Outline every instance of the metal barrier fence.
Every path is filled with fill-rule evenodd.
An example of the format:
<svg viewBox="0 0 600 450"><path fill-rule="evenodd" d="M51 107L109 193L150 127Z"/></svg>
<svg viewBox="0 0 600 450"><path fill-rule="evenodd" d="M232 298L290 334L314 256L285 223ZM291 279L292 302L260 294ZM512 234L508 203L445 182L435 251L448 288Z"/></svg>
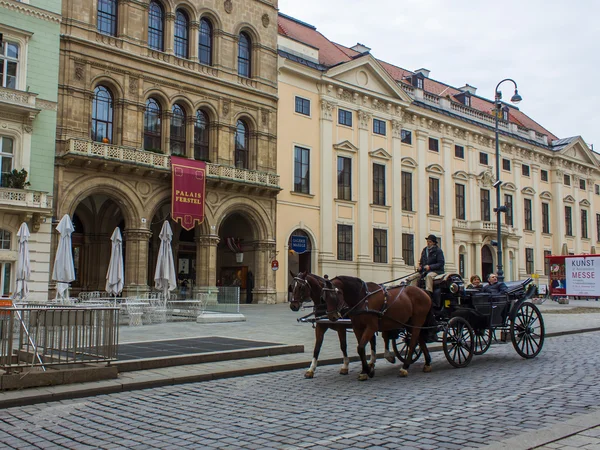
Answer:
<svg viewBox="0 0 600 450"><path fill-rule="evenodd" d="M217 287L215 288L211 288L206 294L202 295L205 302L204 309L205 312L240 313L240 287Z"/></svg>
<svg viewBox="0 0 600 450"><path fill-rule="evenodd" d="M58 365L109 362L117 359L118 341L119 308L109 307L50 307L38 305L29 305L9 308L0 308L0 368L7 372L33 366L42 367Z"/></svg>

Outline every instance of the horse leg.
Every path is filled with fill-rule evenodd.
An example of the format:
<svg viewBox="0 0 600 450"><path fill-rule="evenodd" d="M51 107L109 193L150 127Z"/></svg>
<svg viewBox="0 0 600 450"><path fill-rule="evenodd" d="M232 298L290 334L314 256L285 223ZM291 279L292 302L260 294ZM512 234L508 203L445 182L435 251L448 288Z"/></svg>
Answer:
<svg viewBox="0 0 600 450"><path fill-rule="evenodd" d="M322 324L316 324L315 331L315 346L313 352L313 358L311 362L309 369L305 372L305 378L313 378L317 366L318 358L323 341L324 337L327 327Z"/></svg>
<svg viewBox="0 0 600 450"><path fill-rule="evenodd" d="M374 368L369 365L367 361L365 348L367 343L371 341L371 339L374 335L374 332L369 332L368 327L360 330L354 329L358 341L357 352L360 357L362 365L362 370L358 377L359 381L366 381L369 377L373 377L374 373Z"/></svg>
<svg viewBox="0 0 600 450"><path fill-rule="evenodd" d="M389 332L382 332L382 337L384 341L385 344L384 357L387 361L393 364L395 363L395 354L389 349L390 341L390 337Z"/></svg>
<svg viewBox="0 0 600 450"><path fill-rule="evenodd" d="M431 357L428 349L426 344L426 340L424 336L425 335L420 334L419 339L419 344L423 354L425 362L425 364L423 368L423 372L428 373L432 371L431 364Z"/></svg>
<svg viewBox="0 0 600 450"><path fill-rule="evenodd" d="M376 360L376 337L374 334L370 341L371 355L371 357L369 363L369 367L374 371Z"/></svg>
<svg viewBox="0 0 600 450"><path fill-rule="evenodd" d="M345 327L338 327L337 330L339 338L340 348L342 352L343 356L343 363L340 369L339 374L344 375L348 375L349 371L349 358L347 352L347 335Z"/></svg>
<svg viewBox="0 0 600 450"><path fill-rule="evenodd" d="M403 365L399 372L399 376L404 377L408 376L408 369L410 366L411 356L412 356L417 343L420 338L420 329L414 326L411 333L411 337L407 354L407 356Z"/></svg>

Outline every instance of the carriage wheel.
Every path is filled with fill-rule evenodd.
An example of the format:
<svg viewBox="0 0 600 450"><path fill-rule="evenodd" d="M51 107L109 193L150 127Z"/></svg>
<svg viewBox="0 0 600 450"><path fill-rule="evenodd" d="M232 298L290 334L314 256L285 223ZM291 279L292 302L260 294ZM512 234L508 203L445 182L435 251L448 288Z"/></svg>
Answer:
<svg viewBox="0 0 600 450"><path fill-rule="evenodd" d="M411 333L404 330L399 330L398 335L392 342L393 349L396 356L402 363L406 362L409 344L410 345ZM410 362L411 365L416 362L420 357L422 352L418 343L417 344L412 355Z"/></svg>
<svg viewBox="0 0 600 450"><path fill-rule="evenodd" d="M511 323L511 340L517 353L524 358L528 359L533 358L538 355L543 346L545 334L545 329L543 320L539 309L532 302L524 302L519 307L515 313Z"/></svg>
<svg viewBox="0 0 600 450"><path fill-rule="evenodd" d="M473 355L481 355L485 353L489 348L491 344L492 340L492 330L488 328L474 331L474 346Z"/></svg>
<svg viewBox="0 0 600 450"><path fill-rule="evenodd" d="M447 326L444 330L443 339L443 348L445 356L450 364L457 368L462 368L467 366L470 362L473 356L474 348L474 332L468 321L461 317L454 317L449 321Z"/></svg>

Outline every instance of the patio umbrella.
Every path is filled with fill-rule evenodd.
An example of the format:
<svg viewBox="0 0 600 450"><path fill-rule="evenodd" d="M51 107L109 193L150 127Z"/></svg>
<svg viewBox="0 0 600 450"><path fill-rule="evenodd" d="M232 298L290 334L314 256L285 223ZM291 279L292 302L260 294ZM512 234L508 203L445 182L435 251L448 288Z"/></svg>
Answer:
<svg viewBox="0 0 600 450"><path fill-rule="evenodd" d="M18 258L16 270L16 290L14 296L15 299L23 299L27 297L29 293L28 282L31 273L28 241L30 236L30 232L26 223L24 221L21 225L17 234L18 240Z"/></svg>
<svg viewBox="0 0 600 450"><path fill-rule="evenodd" d="M60 238L56 254L52 276L52 280L57 281L57 294L56 299L60 298L64 300L68 297L68 291L69 283L75 280L75 274L72 250L71 238L74 228L71 219L66 213L57 226L57 230L60 234Z"/></svg>
<svg viewBox="0 0 600 450"><path fill-rule="evenodd" d="M175 268L171 244L173 234L170 226L167 220L165 220L159 236L161 242L158 255L155 273L155 286L158 290L162 291L165 299L169 297L169 292L173 290L177 287Z"/></svg>
<svg viewBox="0 0 600 450"><path fill-rule="evenodd" d="M111 237L112 245L110 262L106 276L106 291L111 295L118 296L123 289L124 283L123 251L122 244L122 236L119 228L116 227Z"/></svg>

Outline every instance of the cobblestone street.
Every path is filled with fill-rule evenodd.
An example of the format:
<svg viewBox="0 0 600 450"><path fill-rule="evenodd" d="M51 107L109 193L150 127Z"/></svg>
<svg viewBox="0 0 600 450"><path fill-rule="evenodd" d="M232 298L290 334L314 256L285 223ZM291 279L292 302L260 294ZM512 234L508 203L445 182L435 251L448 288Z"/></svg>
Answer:
<svg viewBox="0 0 600 450"><path fill-rule="evenodd" d="M421 373L422 364L418 363L411 368L409 378L403 379L397 377L398 366L379 360L375 377L367 382L357 382L358 364L353 365L349 376L337 375L337 366L321 367L314 380L303 379L303 369L161 388L7 409L0 412L0 441L3 448L218 448L244 449L353 448L454 449L483 446L596 411L600 406L600 386L596 383L600 354L589 350L600 346L600 333L586 333L548 339L540 356L532 360L521 360L510 344L493 346L487 354L476 357L467 369L453 369L445 360L441 352L434 353L433 373ZM596 439L589 434L577 436L579 443Z"/></svg>

